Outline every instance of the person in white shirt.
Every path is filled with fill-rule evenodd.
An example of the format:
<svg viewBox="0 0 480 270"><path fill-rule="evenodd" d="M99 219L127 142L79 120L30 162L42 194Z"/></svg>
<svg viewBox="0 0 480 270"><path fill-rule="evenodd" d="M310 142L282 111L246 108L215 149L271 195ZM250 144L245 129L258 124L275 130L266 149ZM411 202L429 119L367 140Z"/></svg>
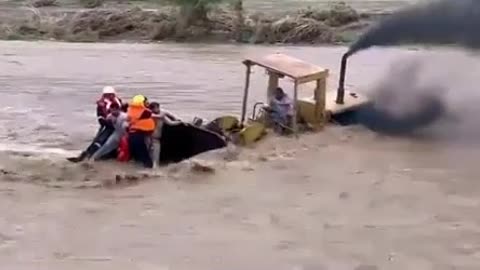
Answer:
<svg viewBox="0 0 480 270"><path fill-rule="evenodd" d="M161 140L163 126L164 124L171 125L178 125L184 123L178 119L170 113L164 110L160 110L160 104L156 102L152 102L149 104L149 108L152 112L152 117L155 121L156 124L155 129L152 135L151 150L151 155L153 163L154 168L158 166L160 162Z"/></svg>
<svg viewBox="0 0 480 270"><path fill-rule="evenodd" d="M283 90L281 87L276 87L274 95L270 102L270 116L274 122L284 126L289 127L291 123L291 120L293 116L293 102Z"/></svg>

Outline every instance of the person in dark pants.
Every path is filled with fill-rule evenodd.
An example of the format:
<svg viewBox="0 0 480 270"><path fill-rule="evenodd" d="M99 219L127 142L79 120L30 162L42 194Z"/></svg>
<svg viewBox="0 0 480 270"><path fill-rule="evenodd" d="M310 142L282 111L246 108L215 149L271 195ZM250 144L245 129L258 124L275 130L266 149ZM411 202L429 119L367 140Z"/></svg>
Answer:
<svg viewBox="0 0 480 270"><path fill-rule="evenodd" d="M128 117L126 113L121 111L121 108L116 104L112 104L111 109L111 114L108 116L107 120L113 123L115 131L111 134L107 140L102 146L101 148L97 150L91 158L95 161L103 159L107 157L116 156L119 145L122 138L126 134L128 126Z"/></svg>
<svg viewBox="0 0 480 270"><path fill-rule="evenodd" d="M103 127L102 127L100 131L97 134L92 143L88 146L86 150L85 150L77 157L72 157L66 158L70 161L75 163L80 162L86 159L91 157L97 152L113 133L114 129Z"/></svg>
<svg viewBox="0 0 480 270"><path fill-rule="evenodd" d="M141 163L146 168L153 168L153 162L150 156L150 152L147 145L146 136L150 135L143 132L137 131L135 132L131 132L128 137L129 146L130 154L134 161Z"/></svg>
<svg viewBox="0 0 480 270"><path fill-rule="evenodd" d="M92 142L79 156L75 157L70 157L66 160L77 163L89 158L93 156L98 149L100 149L114 131L114 127L112 122L107 120L107 118L111 111L112 104L116 105L113 107L123 107L122 100L118 98L116 92L114 88L110 86L103 87L103 89L101 98L97 102L97 118L99 125L99 129Z"/></svg>
<svg viewBox="0 0 480 270"><path fill-rule="evenodd" d="M136 161L142 163L147 168L153 168L153 163L150 153L150 138L155 128L155 122L152 117L152 113L146 106L147 99L141 95L136 95L133 99L127 110L128 119L130 124L128 139L129 148L131 157Z"/></svg>

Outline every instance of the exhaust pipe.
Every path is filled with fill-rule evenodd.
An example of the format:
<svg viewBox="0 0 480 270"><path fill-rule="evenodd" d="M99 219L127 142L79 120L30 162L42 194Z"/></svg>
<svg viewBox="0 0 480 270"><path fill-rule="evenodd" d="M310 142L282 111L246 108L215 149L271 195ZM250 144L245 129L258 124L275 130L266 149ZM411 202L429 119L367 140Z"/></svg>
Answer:
<svg viewBox="0 0 480 270"><path fill-rule="evenodd" d="M347 51L342 57L341 62L340 74L339 83L337 91L336 103L339 104L344 104L345 89L344 86L345 82L346 70L347 60L350 55Z"/></svg>

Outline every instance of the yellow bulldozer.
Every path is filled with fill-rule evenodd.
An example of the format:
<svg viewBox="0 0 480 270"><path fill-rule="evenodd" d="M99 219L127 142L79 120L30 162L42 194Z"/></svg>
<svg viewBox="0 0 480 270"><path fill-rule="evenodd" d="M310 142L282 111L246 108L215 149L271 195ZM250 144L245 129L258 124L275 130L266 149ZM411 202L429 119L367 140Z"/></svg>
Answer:
<svg viewBox="0 0 480 270"><path fill-rule="evenodd" d="M279 85L280 80L287 79L293 83L293 115L291 123L287 128L298 138L303 126L315 132L321 131L335 116L356 110L368 104L369 100L364 96L354 92L346 91L341 87L336 91L327 91L327 79L329 75L329 70L284 54L277 53L259 57L246 58L243 62L246 68L245 83L240 120L234 116L224 116L216 119L215 121L221 129L235 139L238 144L249 145L263 137L272 124L265 109L269 105L263 102L255 102L251 111L251 117L247 117L249 100L251 72L254 65L263 68L268 76L267 93L266 97L267 101L271 100L275 90ZM299 91L312 91L313 95L309 97L299 97Z"/></svg>

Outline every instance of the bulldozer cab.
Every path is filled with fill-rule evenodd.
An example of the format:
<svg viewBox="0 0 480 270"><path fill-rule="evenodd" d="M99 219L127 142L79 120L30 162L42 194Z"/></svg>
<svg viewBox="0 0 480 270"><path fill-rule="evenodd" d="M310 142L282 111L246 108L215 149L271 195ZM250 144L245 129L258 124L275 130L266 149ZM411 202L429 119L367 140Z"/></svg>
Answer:
<svg viewBox="0 0 480 270"><path fill-rule="evenodd" d="M276 89L279 85L280 79L289 79L293 84L293 116L290 124L288 128L298 137L299 129L299 123L303 127L305 123L309 130L320 131L329 121L337 121L338 117L341 117L357 110L368 104L369 100L365 96L348 91L341 87L335 91L327 91L327 81L329 74L329 70L284 54L277 53L259 57L253 57L245 59L242 63L246 66L245 85L243 96L241 118L238 122L241 129L239 133L241 140L245 145L256 141L264 135L268 124L265 117L258 117L256 113L267 105L263 102L257 102L253 107L252 117L247 120L248 101L249 97L251 73L254 66L258 66L264 69L268 76L268 82L266 94L266 100L270 101L274 95ZM309 97L299 96L299 92L311 90L314 95ZM268 115L264 110L263 116Z"/></svg>
<svg viewBox="0 0 480 270"><path fill-rule="evenodd" d="M250 82L250 77L252 66L258 66L263 68L267 71L268 79L267 94L266 97L269 102L273 97L275 89L279 86L279 80L286 78L291 80L293 84L293 115L290 126L294 134L298 135L298 123L301 121L308 124L315 130L321 129L328 120L325 110L326 100L326 87L329 70L286 55L278 53L256 58L248 58L243 62L246 67L246 74L245 85L241 118L241 125L245 123L246 119ZM313 98L306 100L300 99L298 94L300 86L307 84L314 84L313 91ZM252 121L261 121L256 117L256 112L264 102L255 103L253 111Z"/></svg>

